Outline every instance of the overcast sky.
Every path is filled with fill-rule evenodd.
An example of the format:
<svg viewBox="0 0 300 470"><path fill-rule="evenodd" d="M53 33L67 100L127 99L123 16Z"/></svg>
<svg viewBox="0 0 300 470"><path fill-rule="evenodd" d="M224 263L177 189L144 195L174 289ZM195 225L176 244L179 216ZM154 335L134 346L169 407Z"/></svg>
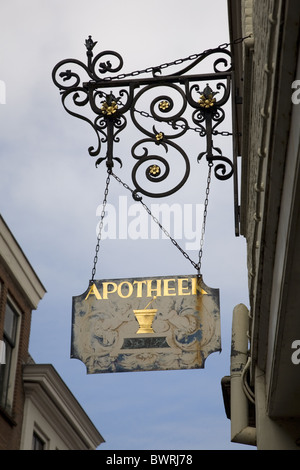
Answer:
<svg viewBox="0 0 300 470"><path fill-rule="evenodd" d="M1 166L0 211L48 292L32 316L30 352L37 363L52 363L107 442L99 449L243 449L247 447L230 443L230 423L225 414L221 389L221 377L229 375L232 310L237 303L248 303L245 240L234 233L232 179L224 182L212 178L202 267L203 279L208 286L220 289L222 352L209 355L204 370L87 375L84 363L70 357L72 296L80 295L88 288L96 242L97 208L102 201L106 175L105 164L95 169L95 161L88 153L88 147L96 144L95 135L88 125L66 113L61 103L59 92L52 82L52 69L61 59L74 58L85 61L85 39L90 35L98 42L94 52L113 50L120 53L124 61L123 71L128 72L167 62L212 48L228 41L227 1L223 0L190 0L183 2L172 0L145 2L130 0L100 1L12 0L1 4L1 24L0 79L6 88L5 104L0 104L1 128ZM106 279L187 274L194 274L193 267L167 239L122 239L107 239L102 241L96 279ZM168 203L203 204L207 169L206 162L196 163L197 156L206 146L195 132L188 144L187 150L194 163L190 179L183 189L168 199ZM130 183L131 156L126 154L126 144L130 143L131 135L129 131L115 148L116 155L122 157L124 168L115 167L116 173ZM108 201L117 208L122 196L129 206L133 203L125 189L112 180ZM225 155L231 157L231 140L227 137L218 142ZM221 130L229 131L231 123L228 119ZM197 250L190 250L189 255L197 261ZM148 204L167 201L146 200ZM186 240L179 240L185 249Z"/></svg>

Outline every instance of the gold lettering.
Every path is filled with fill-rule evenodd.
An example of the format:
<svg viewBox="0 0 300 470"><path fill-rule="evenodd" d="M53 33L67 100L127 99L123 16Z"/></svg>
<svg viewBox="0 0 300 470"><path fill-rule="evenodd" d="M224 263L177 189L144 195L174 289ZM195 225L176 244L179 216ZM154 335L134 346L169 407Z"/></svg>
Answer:
<svg viewBox="0 0 300 470"><path fill-rule="evenodd" d="M208 294L201 286L200 281L196 275L195 277L185 278L153 279L133 281L133 284L129 281L123 281L118 285L114 282L110 281L102 283L103 288L103 301L108 299L109 294L117 293L120 298L128 298L132 296L135 284L137 286L136 293L136 297L139 298L143 297L143 287L145 284L147 297L162 296L162 279L163 281L163 296L175 296L178 294L179 296L190 295L196 295L199 293L203 295ZM102 300L102 298L94 282L90 287L85 298L86 301L90 295L94 295L97 300ZM124 291L123 286L128 286L128 291ZM189 280L191 280L192 285L190 291L189 286ZM176 292L176 288L178 288L178 292Z"/></svg>
<svg viewBox="0 0 300 470"><path fill-rule="evenodd" d="M137 284L137 297L142 297L142 290L143 284L146 284L146 281L144 280L142 281L135 281L134 280L133 285Z"/></svg>
<svg viewBox="0 0 300 470"><path fill-rule="evenodd" d="M131 283L127 281L123 281L125 282L121 282L118 287L118 295L122 298L127 298L131 296L133 291L133 287ZM128 293L127 295L123 295L122 290L122 286L127 284L128 286Z"/></svg>
<svg viewBox="0 0 300 470"><path fill-rule="evenodd" d="M176 292L169 292L169 290L171 290L175 291L175 287L171 287L169 286L169 282L171 281L175 282L175 279L164 279L164 294L165 296L169 296L176 295Z"/></svg>
<svg viewBox="0 0 300 470"><path fill-rule="evenodd" d="M190 292L184 292L184 290L187 290L189 288L187 284L187 286L183 286L183 281L189 282L188 281L188 279L183 278L179 278L178 281L178 295L190 295Z"/></svg>
<svg viewBox="0 0 300 470"><path fill-rule="evenodd" d="M113 282L103 282L103 299L107 299L108 298L107 295L110 294L111 294L117 291L117 284ZM108 286L111 285L113 286L113 288L112 290L108 290Z"/></svg>
<svg viewBox="0 0 300 470"><path fill-rule="evenodd" d="M95 296L99 301L101 298L101 296L95 284L93 283L89 290L87 295L85 299L86 300L87 300L89 296L93 294L94 296L95 294Z"/></svg>
<svg viewBox="0 0 300 470"><path fill-rule="evenodd" d="M156 288L152 288L152 281L151 279L146 281L147 283L147 297L152 297L153 295L152 293L153 291L156 292L155 296L161 296L161 281L160 279L156 280L156 284L157 286Z"/></svg>

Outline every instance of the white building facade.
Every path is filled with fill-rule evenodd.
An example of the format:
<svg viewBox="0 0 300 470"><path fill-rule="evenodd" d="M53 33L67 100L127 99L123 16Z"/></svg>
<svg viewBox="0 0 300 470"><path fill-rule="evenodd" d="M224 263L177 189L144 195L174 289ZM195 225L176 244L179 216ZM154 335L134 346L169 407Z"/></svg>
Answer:
<svg viewBox="0 0 300 470"><path fill-rule="evenodd" d="M249 308L242 305L236 307L234 312L230 382L226 383L230 390L231 403L228 407L228 415L231 419L232 441L256 446L260 449L300 449L300 297L299 293L300 277L300 182L299 175L300 153L300 92L300 54L299 50L300 4L299 0L228 0L229 27L231 40L252 34L239 48L234 49L234 70L233 117L237 132L242 135L235 140L236 155L241 167L241 176L239 196L239 233L247 240L247 256L249 287Z"/></svg>

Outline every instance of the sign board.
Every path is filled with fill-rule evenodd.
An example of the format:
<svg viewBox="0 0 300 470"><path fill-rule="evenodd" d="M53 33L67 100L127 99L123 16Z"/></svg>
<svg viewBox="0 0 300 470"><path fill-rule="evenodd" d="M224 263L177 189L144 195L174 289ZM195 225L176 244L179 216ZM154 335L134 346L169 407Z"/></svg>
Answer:
<svg viewBox="0 0 300 470"><path fill-rule="evenodd" d="M210 288L203 283L202 278L195 275L105 280L95 280L82 295L72 297L72 326L71 357L79 359L86 365L87 373L101 373L135 371L171 370L204 368L205 360L211 353L221 351L219 297L219 290Z"/></svg>

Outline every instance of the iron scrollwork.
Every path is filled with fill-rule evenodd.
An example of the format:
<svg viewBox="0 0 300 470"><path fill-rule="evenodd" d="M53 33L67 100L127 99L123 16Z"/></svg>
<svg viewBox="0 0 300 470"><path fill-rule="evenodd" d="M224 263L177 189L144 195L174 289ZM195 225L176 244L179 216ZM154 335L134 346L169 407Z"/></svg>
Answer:
<svg viewBox="0 0 300 470"><path fill-rule="evenodd" d="M222 155L221 149L213 145L213 137L220 133L216 128L224 121L225 113L223 107L230 97L232 63L230 51L221 47L209 50L195 57L189 65L172 74L162 75L163 69L170 65L178 65L184 60L127 74L113 75L123 69L123 58L115 51L103 51L94 57L93 50L96 44L90 36L85 43L87 51L87 65L76 59L67 59L60 62L53 68L52 77L55 85L60 89L62 104L68 113L89 123L94 130L97 137L97 145L89 147L88 151L91 156L97 157L96 166L105 160L108 169L112 169L115 160L122 166L122 159L114 154L114 145L120 141L120 133L127 125L129 115L136 129L142 133L143 137L132 145L131 152L133 158L136 162L132 169L132 180L135 187L134 196L138 199L138 192L153 197L162 197L175 193L184 185L190 175L190 160L183 148L175 140L185 135L191 128L191 124L195 125L200 137L206 137L206 150L198 154L198 162L205 156L210 167L218 162L214 169L216 179L225 180L232 176L234 169L230 159ZM141 185L138 180L141 169L146 165L145 176L150 183L159 183L168 179L171 171L170 166L174 154L179 158L181 166L179 179L168 188L158 193ZM206 59L218 55L213 64L213 72L204 74L187 74ZM106 144L106 155L99 156L103 144ZM148 117L147 126L139 117ZM80 79L83 71L88 81ZM145 111L143 107L146 102L149 111ZM143 77L151 72L151 77ZM214 90L209 86L212 81Z"/></svg>

